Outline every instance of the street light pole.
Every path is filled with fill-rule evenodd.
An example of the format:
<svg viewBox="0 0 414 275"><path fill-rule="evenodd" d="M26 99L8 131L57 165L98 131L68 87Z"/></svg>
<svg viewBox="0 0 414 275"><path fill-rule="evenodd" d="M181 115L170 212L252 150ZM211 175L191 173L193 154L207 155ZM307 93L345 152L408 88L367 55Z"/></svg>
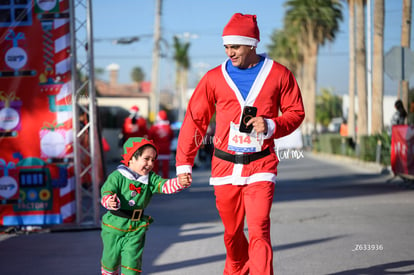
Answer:
<svg viewBox="0 0 414 275"><path fill-rule="evenodd" d="M368 109L367 120L368 118L367 127L368 135L371 135L372 121L372 65L371 61L372 53L371 43L372 39L371 16L372 8L371 4L371 0L367 0L367 54L367 92Z"/></svg>
<svg viewBox="0 0 414 275"><path fill-rule="evenodd" d="M151 85L151 97L150 120L154 120L158 112L159 106L159 64L160 52L161 30L161 20L162 0L156 0L155 16L154 29L154 42L152 56L152 62Z"/></svg>

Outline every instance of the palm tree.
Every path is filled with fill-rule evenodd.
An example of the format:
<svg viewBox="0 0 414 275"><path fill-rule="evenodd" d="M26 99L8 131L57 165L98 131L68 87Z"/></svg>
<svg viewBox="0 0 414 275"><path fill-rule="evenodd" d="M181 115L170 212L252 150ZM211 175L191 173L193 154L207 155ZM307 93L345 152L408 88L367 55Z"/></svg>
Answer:
<svg viewBox="0 0 414 275"><path fill-rule="evenodd" d="M366 4L366 0L355 0L356 8L356 69L357 87L358 103L357 136L358 137L367 135L367 87L366 74L367 76L366 67L366 53L365 30L365 18L364 7ZM357 143L359 143L359 139L357 138Z"/></svg>
<svg viewBox="0 0 414 275"><path fill-rule="evenodd" d="M349 18L349 106L347 122L348 126L348 136L355 140L355 80L355 0L348 0Z"/></svg>
<svg viewBox="0 0 414 275"><path fill-rule="evenodd" d="M178 117L179 121L182 121L184 117L185 93L187 89L188 85L188 70L190 67L190 63L189 59L188 52L190 46L189 42L182 43L177 36L174 36L174 48L175 52L174 54L174 58L176 65L176 91L180 91L179 102L179 112Z"/></svg>
<svg viewBox="0 0 414 275"><path fill-rule="evenodd" d="M403 0L403 4L402 11L403 11L402 16L401 40L401 47L411 48L410 47L410 43L411 25L411 21L412 13L411 15L412 4L412 0ZM403 80L400 85L401 85L401 91L402 89L401 98L402 100L404 105L408 111L409 113L410 109L408 103L409 82L404 80Z"/></svg>
<svg viewBox="0 0 414 275"><path fill-rule="evenodd" d="M374 5L374 29L373 50L373 54L372 93L372 134L380 134L383 129L383 101L384 79L383 75L384 71L384 7L384 0L375 0Z"/></svg>
<svg viewBox="0 0 414 275"><path fill-rule="evenodd" d="M140 91L140 84L144 79L144 74L143 70L139 67L134 67L131 72L131 78L133 81L137 83L138 87L138 91Z"/></svg>
<svg viewBox="0 0 414 275"><path fill-rule="evenodd" d="M271 43L268 47L268 51L269 57L278 62L282 64L292 71L300 88L302 84L303 74L303 56L301 51L298 45L298 40L297 31L292 26L286 25L280 30L275 30L271 36ZM304 123L301 127L302 132L307 134L308 139L306 139L306 146L310 146L310 137ZM309 97L305 95L306 90L302 90L302 94L304 98Z"/></svg>
<svg viewBox="0 0 414 275"><path fill-rule="evenodd" d="M299 84L301 83L302 75L302 67L303 57L299 49L298 44L297 36L291 31L292 29L285 25L283 30L275 30L271 36L271 43L268 47L268 51L269 57L285 66L293 72Z"/></svg>
<svg viewBox="0 0 414 275"><path fill-rule="evenodd" d="M342 19L341 4L338 0L289 0L284 4L287 8L285 20L285 26L289 26L298 31L297 36L299 46L302 50L303 58L303 84L302 89L304 92L304 102L306 114L305 121L305 128L313 132L315 128L316 121L315 116L316 90L317 74L317 59L319 46L324 44L328 41L333 41L339 28L339 23Z"/></svg>

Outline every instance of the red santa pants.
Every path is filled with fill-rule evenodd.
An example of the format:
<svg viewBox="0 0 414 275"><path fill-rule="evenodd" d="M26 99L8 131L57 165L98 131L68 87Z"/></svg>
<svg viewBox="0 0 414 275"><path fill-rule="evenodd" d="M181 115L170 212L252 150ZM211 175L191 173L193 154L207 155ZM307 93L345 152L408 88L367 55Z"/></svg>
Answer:
<svg viewBox="0 0 414 275"><path fill-rule="evenodd" d="M258 182L247 185L239 186L229 184L227 185L214 186L216 199L216 205L225 229L224 236L224 241L227 252L224 275L273 275L273 253L270 236L270 212L272 204L274 191L274 183L265 181L267 182ZM249 240L248 242L243 230L245 217L247 223Z"/></svg>

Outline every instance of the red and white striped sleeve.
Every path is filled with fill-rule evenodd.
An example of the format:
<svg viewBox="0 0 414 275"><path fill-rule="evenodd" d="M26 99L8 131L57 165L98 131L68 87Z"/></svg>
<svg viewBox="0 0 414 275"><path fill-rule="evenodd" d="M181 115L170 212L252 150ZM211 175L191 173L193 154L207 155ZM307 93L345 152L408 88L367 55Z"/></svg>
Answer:
<svg viewBox="0 0 414 275"><path fill-rule="evenodd" d="M109 202L108 202L111 197L113 196L112 194L108 194L108 195L103 196L101 200L101 202L102 206L109 210L118 210L120 207L120 201L118 197L117 199L117 203L118 201L117 206L119 206L115 209L114 209L109 206Z"/></svg>
<svg viewBox="0 0 414 275"><path fill-rule="evenodd" d="M174 179L170 179L165 182L162 188L162 193L167 194L171 194L176 193L188 187L184 187L179 183L178 178L172 178Z"/></svg>

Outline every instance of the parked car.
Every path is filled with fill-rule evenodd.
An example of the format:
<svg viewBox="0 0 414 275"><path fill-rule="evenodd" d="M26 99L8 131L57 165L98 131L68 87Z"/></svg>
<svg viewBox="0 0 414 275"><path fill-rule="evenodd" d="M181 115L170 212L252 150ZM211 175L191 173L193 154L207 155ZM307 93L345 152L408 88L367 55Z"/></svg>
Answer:
<svg viewBox="0 0 414 275"><path fill-rule="evenodd" d="M333 117L328 127L328 131L334 133L339 133L341 125L344 121L342 117L335 117L334 119Z"/></svg>

